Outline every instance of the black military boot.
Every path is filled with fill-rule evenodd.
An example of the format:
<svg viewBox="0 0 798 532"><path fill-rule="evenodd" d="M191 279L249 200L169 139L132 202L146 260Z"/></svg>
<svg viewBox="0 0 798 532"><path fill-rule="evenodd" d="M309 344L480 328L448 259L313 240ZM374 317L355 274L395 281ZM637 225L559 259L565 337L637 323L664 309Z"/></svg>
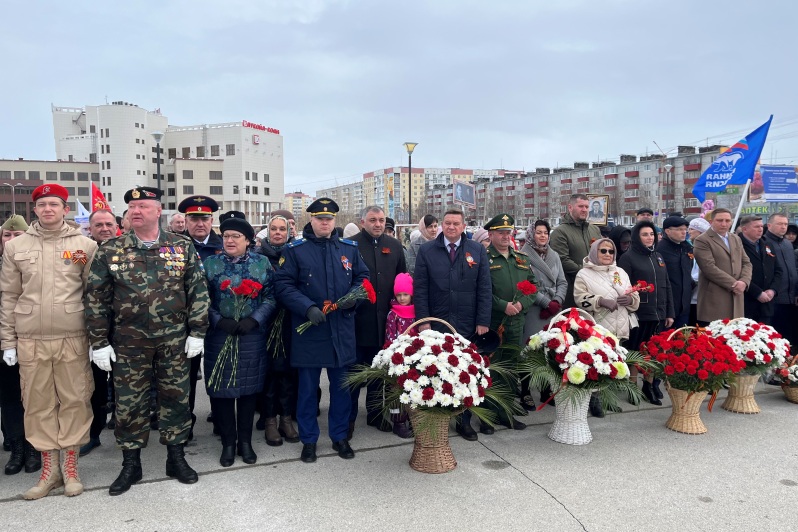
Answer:
<svg viewBox="0 0 798 532"><path fill-rule="evenodd" d="M123 457L122 470L117 478L111 485L109 489L109 495L113 496L122 494L129 490L132 485L141 480L143 476L140 458L140 449L123 449Z"/></svg>
<svg viewBox="0 0 798 532"><path fill-rule="evenodd" d="M35 472L41 469L41 453L34 448L27 440L24 440L25 458L25 472L30 473Z"/></svg>
<svg viewBox="0 0 798 532"><path fill-rule="evenodd" d="M18 473L22 470L25 460L24 438L9 439L11 455L5 467L5 475L14 475Z"/></svg>
<svg viewBox="0 0 798 532"><path fill-rule="evenodd" d="M175 478L180 482L186 484L192 484L198 482L198 474L186 463L184 452L184 446L179 444L167 445L166 475L170 477Z"/></svg>
<svg viewBox="0 0 798 532"><path fill-rule="evenodd" d="M589 404L589 409L590 413L593 417L600 418L604 418L605 414L599 397L596 393L592 393L590 397Z"/></svg>

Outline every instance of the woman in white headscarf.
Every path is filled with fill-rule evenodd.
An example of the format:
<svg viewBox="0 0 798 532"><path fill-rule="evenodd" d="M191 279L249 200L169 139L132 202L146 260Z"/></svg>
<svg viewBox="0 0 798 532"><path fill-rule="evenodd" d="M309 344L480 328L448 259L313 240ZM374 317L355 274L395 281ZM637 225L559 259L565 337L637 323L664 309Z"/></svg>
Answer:
<svg viewBox="0 0 798 532"><path fill-rule="evenodd" d="M418 224L418 228L411 233L410 238L410 243L405 254L408 273L412 274L414 270L415 262L418 250L422 244L433 239L437 236L438 220L435 216L428 214L421 219Z"/></svg>

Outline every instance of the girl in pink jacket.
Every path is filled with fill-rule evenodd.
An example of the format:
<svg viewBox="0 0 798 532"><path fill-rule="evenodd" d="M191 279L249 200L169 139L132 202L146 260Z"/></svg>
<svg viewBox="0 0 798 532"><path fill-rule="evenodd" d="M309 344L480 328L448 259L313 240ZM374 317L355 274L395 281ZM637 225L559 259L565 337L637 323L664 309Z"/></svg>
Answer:
<svg viewBox="0 0 798 532"><path fill-rule="evenodd" d="M401 273L396 276L394 284L394 292L395 298L391 303L392 307L387 316L385 338L385 345L386 349L400 335L404 333L415 320L414 306L412 302L413 290L413 279L408 273ZM413 433L408 418L408 414L399 408L392 408L390 411L393 424L393 433L402 438L413 438Z"/></svg>

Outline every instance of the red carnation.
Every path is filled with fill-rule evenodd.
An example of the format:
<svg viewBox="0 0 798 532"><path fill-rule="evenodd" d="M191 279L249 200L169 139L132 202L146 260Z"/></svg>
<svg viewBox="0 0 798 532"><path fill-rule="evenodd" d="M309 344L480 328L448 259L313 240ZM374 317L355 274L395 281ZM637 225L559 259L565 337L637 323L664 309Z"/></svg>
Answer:
<svg viewBox="0 0 798 532"><path fill-rule="evenodd" d="M555 338L551 338L547 343L547 348L551 349L552 350L556 350L560 345L560 341Z"/></svg>
<svg viewBox="0 0 798 532"><path fill-rule="evenodd" d="M434 364L430 364L424 371L426 375L431 377L437 375L438 373L438 369Z"/></svg>
<svg viewBox="0 0 798 532"><path fill-rule="evenodd" d="M701 369L697 371L697 377L701 380L707 380L709 376L709 374L705 369Z"/></svg>
<svg viewBox="0 0 798 532"><path fill-rule="evenodd" d="M374 304L376 301L376 293L373 286L368 279L364 279L362 285L366 292L367 297L370 303Z"/></svg>
<svg viewBox="0 0 798 532"><path fill-rule="evenodd" d="M420 349L425 346L425 344L424 340L420 338L417 338L412 341L411 345L416 348Z"/></svg>
<svg viewBox="0 0 798 532"><path fill-rule="evenodd" d="M404 362L404 358L402 354L397 352L393 354L391 358L391 362L395 365L399 365L403 363Z"/></svg>
<svg viewBox="0 0 798 532"><path fill-rule="evenodd" d="M491 387L493 382L491 377L487 376L485 378L487 385L486 383L486 388L487 388Z"/></svg>
<svg viewBox="0 0 798 532"><path fill-rule="evenodd" d="M442 349L443 347L443 350L449 353L453 353L454 351L454 345L451 343L444 343Z"/></svg>
<svg viewBox="0 0 798 532"><path fill-rule="evenodd" d="M454 337L450 336L451 335L446 335L444 338L444 343L449 343L453 344L455 341Z"/></svg>
<svg viewBox="0 0 798 532"><path fill-rule="evenodd" d="M557 353L555 356L555 361L559 364L563 364L565 361L565 353Z"/></svg>
<svg viewBox="0 0 798 532"><path fill-rule="evenodd" d="M221 282L220 287L221 291L225 291L229 288L231 284L231 280L228 279Z"/></svg>
<svg viewBox="0 0 798 532"><path fill-rule="evenodd" d="M419 331L415 327L407 334L411 337L418 337L419 333Z"/></svg>
<svg viewBox="0 0 798 532"><path fill-rule="evenodd" d="M479 397L484 397L485 395L485 391L484 387L478 385L477 388L478 393Z"/></svg>
<svg viewBox="0 0 798 532"><path fill-rule="evenodd" d="M674 367L675 371L680 373L685 371L686 367L686 366L683 362L679 361L674 364Z"/></svg>
<svg viewBox="0 0 798 532"><path fill-rule="evenodd" d="M397 379L397 384L400 388L403 387L404 384L407 379L407 376L405 375L400 375Z"/></svg>
<svg viewBox="0 0 798 532"><path fill-rule="evenodd" d="M483 356L483 365L486 369L487 368L490 366L490 358L487 356Z"/></svg>
<svg viewBox="0 0 798 532"><path fill-rule="evenodd" d="M418 349L411 345L404 350L404 355L409 357L417 353Z"/></svg>
<svg viewBox="0 0 798 532"><path fill-rule="evenodd" d="M582 363L586 365L592 365L593 363L593 359L591 355L589 353L585 352L580 352L577 356L577 360Z"/></svg>
<svg viewBox="0 0 798 532"><path fill-rule="evenodd" d="M482 358L479 354L475 353L472 353L471 355L474 362L479 364L480 363L482 362Z"/></svg>
<svg viewBox="0 0 798 532"><path fill-rule="evenodd" d="M472 397L470 396L468 396L464 398L463 403L465 407L469 408L473 406L474 405L474 401Z"/></svg>
<svg viewBox="0 0 798 532"><path fill-rule="evenodd" d="M587 340L590 336L591 334L589 329L585 327L579 327L577 331L578 336L583 340Z"/></svg>
<svg viewBox="0 0 798 532"><path fill-rule="evenodd" d="M597 369L594 367L590 367L587 372L587 379L596 381L599 379L599 375Z"/></svg>
<svg viewBox="0 0 798 532"><path fill-rule="evenodd" d="M526 296L534 294L538 291L535 285L527 280L525 280L520 282L516 285L518 290L524 295Z"/></svg>
<svg viewBox="0 0 798 532"><path fill-rule="evenodd" d="M605 339L612 347L614 349L616 348L616 344L615 340L611 337L606 337Z"/></svg>
<svg viewBox="0 0 798 532"><path fill-rule="evenodd" d="M459 376L459 382L463 383L464 384L469 384L471 380L471 376L466 372L462 371Z"/></svg>
<svg viewBox="0 0 798 532"><path fill-rule="evenodd" d="M452 384L448 382L444 382L442 385L442 392L445 394L449 395L453 395L453 388Z"/></svg>
<svg viewBox="0 0 798 532"><path fill-rule="evenodd" d="M767 346L771 351L775 350L776 346L773 342L767 342Z"/></svg>
<svg viewBox="0 0 798 532"><path fill-rule="evenodd" d="M610 378L615 378L617 375L617 369L614 365L610 365Z"/></svg>
<svg viewBox="0 0 798 532"><path fill-rule="evenodd" d="M434 389L431 387L425 387L422 391L422 399L426 401L427 401L431 400L434 396Z"/></svg>
<svg viewBox="0 0 798 532"><path fill-rule="evenodd" d="M431 345L431 352L436 355L440 354L442 351L441 347L437 345L433 345L432 347Z"/></svg>
<svg viewBox="0 0 798 532"><path fill-rule="evenodd" d="M468 373L472 375L477 375L478 373L478 369L475 365L471 364L470 364L467 369Z"/></svg>
<svg viewBox="0 0 798 532"><path fill-rule="evenodd" d="M413 381L417 381L419 379L420 375L420 374L415 368L411 368L408 372L407 374L407 378Z"/></svg>
<svg viewBox="0 0 798 532"><path fill-rule="evenodd" d="M449 355L447 359L447 362L453 367L457 367L459 364L459 359L457 356L453 355Z"/></svg>
<svg viewBox="0 0 798 532"><path fill-rule="evenodd" d="M672 376L675 372L674 367L670 365L666 365L663 370L666 375L668 376Z"/></svg>
<svg viewBox="0 0 798 532"><path fill-rule="evenodd" d="M764 354L763 357L763 359L766 364L771 362L772 358L772 356L768 354Z"/></svg>

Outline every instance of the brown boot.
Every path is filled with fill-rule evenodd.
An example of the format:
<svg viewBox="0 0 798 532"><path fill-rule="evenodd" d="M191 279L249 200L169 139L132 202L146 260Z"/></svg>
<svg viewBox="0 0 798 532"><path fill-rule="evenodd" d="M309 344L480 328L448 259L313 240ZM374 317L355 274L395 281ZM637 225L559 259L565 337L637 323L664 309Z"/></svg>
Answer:
<svg viewBox="0 0 798 532"><path fill-rule="evenodd" d="M62 457L62 472L65 486L64 495L69 497L78 495L83 492L83 487L78 474L78 468L79 446L70 447L61 451Z"/></svg>
<svg viewBox="0 0 798 532"><path fill-rule="evenodd" d="M278 423L276 417L272 417L268 418L265 418L265 438L268 446L280 446L283 444L283 440L278 429Z"/></svg>
<svg viewBox="0 0 798 532"><path fill-rule="evenodd" d="M63 479L60 468L59 457L59 450L42 451L42 466L40 478L37 484L23 494L23 498L27 500L35 500L47 496L51 490L60 487L64 485Z"/></svg>
<svg viewBox="0 0 798 532"><path fill-rule="evenodd" d="M291 443L296 443L300 441L299 435L293 424L292 419L290 415L283 415L280 419L279 432L285 439L287 441Z"/></svg>

